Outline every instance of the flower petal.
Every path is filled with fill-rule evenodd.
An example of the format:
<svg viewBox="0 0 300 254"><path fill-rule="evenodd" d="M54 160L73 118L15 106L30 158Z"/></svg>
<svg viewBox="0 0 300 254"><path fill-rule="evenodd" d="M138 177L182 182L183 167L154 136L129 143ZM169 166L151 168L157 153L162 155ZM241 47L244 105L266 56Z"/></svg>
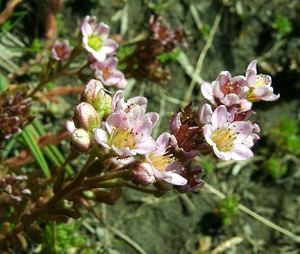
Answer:
<svg viewBox="0 0 300 254"><path fill-rule="evenodd" d="M234 131L237 135L235 138L235 143L239 143L241 142L249 136L252 131L253 127L252 128L252 123L249 121L236 121L232 123L228 126L228 129L230 129Z"/></svg>
<svg viewBox="0 0 300 254"><path fill-rule="evenodd" d="M106 54L110 54L114 52L118 47L118 43L115 41L111 39L106 39L104 42L102 47L101 50L102 51Z"/></svg>
<svg viewBox="0 0 300 254"><path fill-rule="evenodd" d="M214 146L215 144L213 140L211 138L213 131L213 126L209 124L206 124L203 128L203 134L206 141L209 145Z"/></svg>
<svg viewBox="0 0 300 254"><path fill-rule="evenodd" d="M133 149L136 153L141 154L148 154L155 151L157 149L157 145L155 141L150 137L148 139L144 140L141 142L137 143L134 149Z"/></svg>
<svg viewBox="0 0 300 254"><path fill-rule="evenodd" d="M212 117L212 124L213 128L222 128L227 127L231 119L231 114L227 112L226 106L222 105L218 107L214 110Z"/></svg>
<svg viewBox="0 0 300 254"><path fill-rule="evenodd" d="M201 106L200 107L198 113L198 118L200 122L200 123L205 124L207 124L211 122L211 118L213 113L212 110L211 106L208 104L206 103Z"/></svg>
<svg viewBox="0 0 300 254"><path fill-rule="evenodd" d="M118 105L120 101L123 96L123 92L122 90L118 90L114 95L112 99L112 111L115 112L117 110L118 106Z"/></svg>
<svg viewBox="0 0 300 254"><path fill-rule="evenodd" d="M113 114L109 115L106 121L106 122L108 125L108 126L122 129L126 129L131 127L131 125L126 114L124 113L111 113Z"/></svg>
<svg viewBox="0 0 300 254"><path fill-rule="evenodd" d="M108 25L104 23L100 23L97 27L97 31L96 32L104 39L106 39L108 37L110 30L109 26Z"/></svg>
<svg viewBox="0 0 300 254"><path fill-rule="evenodd" d="M201 86L201 90L202 94L204 97L204 98L208 100L215 105L215 102L213 94L213 89L211 84L207 82L203 82Z"/></svg>
<svg viewBox="0 0 300 254"><path fill-rule="evenodd" d="M215 155L219 158L223 160L227 160L225 161L232 159L231 157L231 153L229 152L223 152L219 150L216 146L215 144L213 147L213 148Z"/></svg>
<svg viewBox="0 0 300 254"><path fill-rule="evenodd" d="M105 131L102 129L98 128L93 130L94 137L97 142L98 143L104 147L104 148L108 149L110 148L108 144L107 143L108 136L107 135L106 131Z"/></svg>
<svg viewBox="0 0 300 254"><path fill-rule="evenodd" d="M170 129L172 134L176 135L180 128L181 124L180 118L181 116L181 112L179 112L173 116L170 122Z"/></svg>
<svg viewBox="0 0 300 254"><path fill-rule="evenodd" d="M238 144L240 145L235 145L230 152L231 158L235 160L246 160L250 158L254 155L252 151L248 146L243 144Z"/></svg>
<svg viewBox="0 0 300 254"><path fill-rule="evenodd" d="M174 185L180 185L178 186L186 185L187 183L187 179L186 179L180 175L169 171L167 172L161 172L157 170L154 170L154 175L157 179L162 180Z"/></svg>
<svg viewBox="0 0 300 254"><path fill-rule="evenodd" d="M156 142L158 146L157 150L155 152L156 155L160 155L164 154L166 150L169 146L170 144L171 134L170 134L166 132L164 133L163 133L157 138Z"/></svg>
<svg viewBox="0 0 300 254"><path fill-rule="evenodd" d="M229 82L231 81L231 76L230 72L226 71L222 71L218 76L216 80L218 81L221 87L225 85Z"/></svg>
<svg viewBox="0 0 300 254"><path fill-rule="evenodd" d="M149 118L152 123L153 126L158 122L159 118L159 114L155 112L148 112L150 113L146 113L145 116Z"/></svg>
<svg viewBox="0 0 300 254"><path fill-rule="evenodd" d="M116 147L113 145L112 144L112 148L116 154L117 154L121 157L126 157L136 155L136 152L128 147L124 147L120 148Z"/></svg>
<svg viewBox="0 0 300 254"><path fill-rule="evenodd" d="M247 68L246 74L246 78L250 86L254 87L256 83L256 78L257 72L256 68L257 62L258 61L254 60L251 62L250 63Z"/></svg>
<svg viewBox="0 0 300 254"><path fill-rule="evenodd" d="M225 105L229 107L240 103L240 99L238 95L234 94L229 94L227 95L223 98L220 99L221 102Z"/></svg>
<svg viewBox="0 0 300 254"><path fill-rule="evenodd" d="M71 133L73 133L76 129L74 121L70 120L68 120L65 125L66 129Z"/></svg>

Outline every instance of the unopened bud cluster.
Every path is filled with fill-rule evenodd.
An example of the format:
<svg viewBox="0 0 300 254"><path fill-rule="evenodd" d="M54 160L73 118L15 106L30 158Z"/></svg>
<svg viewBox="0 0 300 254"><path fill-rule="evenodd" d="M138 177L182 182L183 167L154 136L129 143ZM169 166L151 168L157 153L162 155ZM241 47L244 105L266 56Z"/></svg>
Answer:
<svg viewBox="0 0 300 254"><path fill-rule="evenodd" d="M31 194L31 191L27 188L24 186L26 185L25 181L27 180L27 176L23 175L18 175L20 176L8 176L0 177L0 192L3 192L7 194L11 199L19 202L25 197Z"/></svg>
<svg viewBox="0 0 300 254"><path fill-rule="evenodd" d="M67 122L66 127L70 133L71 141L74 146L80 151L88 151L91 147L94 142L93 139L93 131L95 128L99 128L102 117L103 119L111 111L110 106L111 102L111 98L105 91L100 81L93 79L84 87L81 97L81 103L76 106L75 109L73 120Z"/></svg>

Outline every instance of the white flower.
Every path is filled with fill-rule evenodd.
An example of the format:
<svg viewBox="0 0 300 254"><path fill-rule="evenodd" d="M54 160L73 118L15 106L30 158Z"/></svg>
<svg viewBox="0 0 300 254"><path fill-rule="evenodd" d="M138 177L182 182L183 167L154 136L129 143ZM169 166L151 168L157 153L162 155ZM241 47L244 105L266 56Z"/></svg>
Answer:
<svg viewBox="0 0 300 254"><path fill-rule="evenodd" d="M247 83L248 81L249 91L246 97L248 101L253 102L261 100L266 101L274 101L278 99L279 99L280 95L275 95L273 92L273 88L271 87L272 81L271 77L269 75L265 75L261 74L257 75L256 64L257 66L257 62L258 61L254 60L248 65L247 69L246 74Z"/></svg>
<svg viewBox="0 0 300 254"><path fill-rule="evenodd" d="M106 59L107 55L112 54L116 50L118 46L117 42L113 40L108 38L109 32L109 26L103 23L97 23L97 18L94 16L86 16L81 26L82 38L83 47L90 53L94 56L93 57L99 61L103 61Z"/></svg>
<svg viewBox="0 0 300 254"><path fill-rule="evenodd" d="M232 159L237 160L245 160L253 157L253 153L249 147L252 147L255 139L257 139L257 134L251 132L255 131L254 125L249 121L233 121L233 115L229 113L223 104L215 109L212 115L210 124L206 124L203 128L204 136L208 144L212 146L213 150L217 157L224 160L228 160Z"/></svg>
<svg viewBox="0 0 300 254"><path fill-rule="evenodd" d="M147 160L152 167L154 177L159 180L162 180L171 184L176 185L182 186L187 184L187 180L179 174L182 168L181 163L177 162L173 156L168 151L168 147L175 145L176 141L175 137L169 133L165 132L158 137L156 141L157 147L155 151L151 153L146 155Z"/></svg>

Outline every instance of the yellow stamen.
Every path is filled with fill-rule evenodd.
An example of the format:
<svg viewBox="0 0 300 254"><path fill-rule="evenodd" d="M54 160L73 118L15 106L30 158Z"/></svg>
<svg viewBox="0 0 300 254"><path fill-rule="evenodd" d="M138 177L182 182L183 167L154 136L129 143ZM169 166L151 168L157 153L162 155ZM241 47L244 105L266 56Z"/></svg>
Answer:
<svg viewBox="0 0 300 254"><path fill-rule="evenodd" d="M111 139L111 144L119 148L129 147L130 148L134 148L136 144L134 134L132 131L129 131L125 129L117 129L117 130L113 132Z"/></svg>
<svg viewBox="0 0 300 254"><path fill-rule="evenodd" d="M258 87L266 86L267 85L269 81L266 75L259 74L261 75L257 75L256 78L256 82L255 86Z"/></svg>
<svg viewBox="0 0 300 254"><path fill-rule="evenodd" d="M93 35L89 35L88 38L88 45L93 49L97 51L101 49L103 43L101 38L98 36L96 36L92 34Z"/></svg>
<svg viewBox="0 0 300 254"><path fill-rule="evenodd" d="M225 152L230 151L233 145L234 140L236 135L233 131L226 129L216 129L213 133L211 138L216 145L219 150Z"/></svg>
<svg viewBox="0 0 300 254"><path fill-rule="evenodd" d="M157 156L153 154L152 153L149 157L149 158L151 161L153 167L158 170L163 171L174 161L174 158L171 156L167 155L163 155Z"/></svg>

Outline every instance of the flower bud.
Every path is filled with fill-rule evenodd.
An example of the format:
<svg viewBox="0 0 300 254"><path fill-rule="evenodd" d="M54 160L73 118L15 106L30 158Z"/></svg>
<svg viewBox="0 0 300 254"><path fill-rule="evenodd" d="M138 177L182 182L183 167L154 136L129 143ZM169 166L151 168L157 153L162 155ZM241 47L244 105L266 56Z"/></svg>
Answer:
<svg viewBox="0 0 300 254"><path fill-rule="evenodd" d="M86 85L81 95L81 101L86 102L92 105L96 108L101 104L102 94L105 93L103 89L104 89L102 84L99 80L93 79L91 79Z"/></svg>
<svg viewBox="0 0 300 254"><path fill-rule="evenodd" d="M61 61L65 60L69 58L71 54L72 48L69 47L69 43L68 40L63 40L65 41L55 41L54 45L53 45L51 50L52 56L52 58L58 61Z"/></svg>
<svg viewBox="0 0 300 254"><path fill-rule="evenodd" d="M91 142L90 136L87 131L86 131L83 129L76 129L71 135L71 141L72 143L78 150L83 151L83 152L88 150L90 146Z"/></svg>
<svg viewBox="0 0 300 254"><path fill-rule="evenodd" d="M100 124L100 121L98 113L96 111L92 105L88 103L83 102L76 106L75 111L74 119L75 125L77 128L81 128L89 132L92 132L94 128L99 128Z"/></svg>
<svg viewBox="0 0 300 254"><path fill-rule="evenodd" d="M146 186L151 184L155 182L156 180L154 176L152 167L149 163L143 162L145 163L141 163L137 164L135 169L133 172L133 181L141 185Z"/></svg>
<svg viewBox="0 0 300 254"><path fill-rule="evenodd" d="M86 102L90 104L94 107L101 117L105 116L111 112L111 96L106 93L101 82L99 80L93 79L87 83L81 96L81 100L82 102Z"/></svg>

